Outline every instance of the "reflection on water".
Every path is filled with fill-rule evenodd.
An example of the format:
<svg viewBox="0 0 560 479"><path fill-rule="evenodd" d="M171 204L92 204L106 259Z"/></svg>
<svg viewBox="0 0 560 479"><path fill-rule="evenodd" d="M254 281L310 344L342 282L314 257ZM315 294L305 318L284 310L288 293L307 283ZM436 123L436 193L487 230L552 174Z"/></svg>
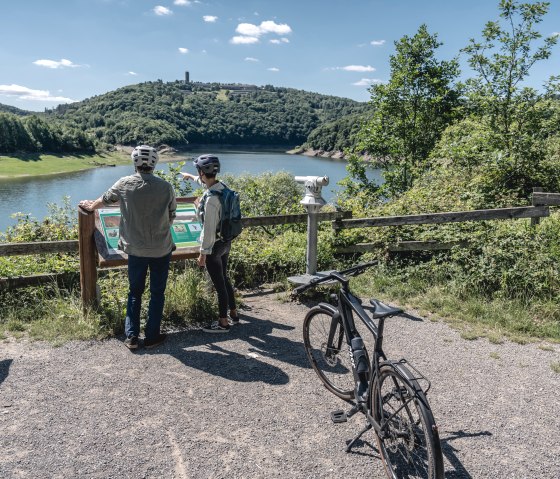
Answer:
<svg viewBox="0 0 560 479"><path fill-rule="evenodd" d="M13 225L16 221L9 216L16 212L30 213L33 217L41 219L48 214L48 203L62 204L63 196L69 196L71 204L75 207L80 200L97 198L121 177L133 173L132 166L107 167L65 174L23 179L0 180L0 231L4 231L9 225ZM298 155L289 155L282 153L254 152L238 152L220 151L219 156L222 164L221 172L237 175L242 173L257 174L268 172L286 171L294 175L304 176L308 175L319 176L328 175L331 183L323 189L323 196L328 201L334 201L336 194L337 182L346 176L345 162L336 160L314 158ZM189 160L183 170L194 173L194 168ZM380 172L376 170L372 171L373 178L380 179ZM166 163L159 163L158 169L168 170Z"/></svg>

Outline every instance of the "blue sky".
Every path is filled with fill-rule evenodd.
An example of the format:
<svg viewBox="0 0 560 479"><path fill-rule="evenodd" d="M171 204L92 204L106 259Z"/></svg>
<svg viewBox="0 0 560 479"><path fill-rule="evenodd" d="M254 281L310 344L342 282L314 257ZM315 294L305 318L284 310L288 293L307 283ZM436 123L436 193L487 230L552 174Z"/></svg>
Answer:
<svg viewBox="0 0 560 479"><path fill-rule="evenodd" d="M498 0L309 0L284 0L276 2L257 0L214 1L210 0L5 0L0 8L2 23L0 31L0 103L38 111L71 101L77 101L130 84L160 79L164 81L183 79L185 70L190 72L191 80L246 83L261 85L270 84L341 96L363 101L369 100L368 86L373 82L387 81L389 77L389 57L394 51L394 42L404 35L413 35L423 22L444 44L439 50L439 59L448 59L457 55L471 37L479 38L485 22L498 17ZM538 87L551 75L560 75L560 46L556 46L552 58L535 66L528 84ZM539 27L544 36L560 32L560 0L552 0L549 13ZM460 58L464 78L472 75L464 58Z"/></svg>

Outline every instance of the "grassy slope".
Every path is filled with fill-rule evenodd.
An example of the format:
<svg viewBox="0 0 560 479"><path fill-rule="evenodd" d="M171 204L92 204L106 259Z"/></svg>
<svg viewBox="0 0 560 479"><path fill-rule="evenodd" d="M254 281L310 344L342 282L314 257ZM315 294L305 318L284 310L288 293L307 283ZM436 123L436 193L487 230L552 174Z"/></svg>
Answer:
<svg viewBox="0 0 560 479"><path fill-rule="evenodd" d="M90 169L99 166L106 165L125 164L129 162L128 155L118 152L115 153L72 155L26 154L18 156L0 156L0 178L13 178L54 174Z"/></svg>

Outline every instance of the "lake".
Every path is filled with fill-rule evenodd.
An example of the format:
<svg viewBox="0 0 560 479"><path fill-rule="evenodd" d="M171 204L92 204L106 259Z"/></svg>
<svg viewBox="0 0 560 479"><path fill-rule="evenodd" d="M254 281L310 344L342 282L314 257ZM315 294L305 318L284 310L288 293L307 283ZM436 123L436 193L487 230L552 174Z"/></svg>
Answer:
<svg viewBox="0 0 560 479"><path fill-rule="evenodd" d="M15 224L15 220L9 216L16 212L28 213L38 219L43 219L48 213L47 202L62 205L64 196L69 196L71 204L75 207L81 199L96 199L110 187L119 178L133 173L132 164L122 166L98 168L84 171L39 177L4 180L0 180L0 231L5 231L8 226ZM328 176L330 180L329 186L323 188L323 197L331 203L336 197L337 183L347 175L345 161L286 154L277 152L217 150L221 161L221 172L236 175L244 173L257 174L268 172L286 171L296 176ZM370 170L371 178L380 181L381 170ZM191 161L187 161L183 171L196 173ZM185 152L185 160L205 152ZM167 170L167 163L159 163L157 169Z"/></svg>

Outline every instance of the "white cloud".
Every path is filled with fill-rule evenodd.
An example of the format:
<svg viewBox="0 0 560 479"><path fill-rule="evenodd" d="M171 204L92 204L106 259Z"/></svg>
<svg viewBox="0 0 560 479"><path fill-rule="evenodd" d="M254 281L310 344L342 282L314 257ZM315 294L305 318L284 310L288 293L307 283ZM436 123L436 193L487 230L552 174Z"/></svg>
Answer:
<svg viewBox="0 0 560 479"><path fill-rule="evenodd" d="M291 28L286 24L277 24L273 21L262 21L259 27L262 33L275 33L281 35L288 34L292 32Z"/></svg>
<svg viewBox="0 0 560 479"><path fill-rule="evenodd" d="M257 62L260 60L257 58L249 57L245 57L245 61L248 62Z"/></svg>
<svg viewBox="0 0 560 479"><path fill-rule="evenodd" d="M137 76L138 75L137 73L133 71L129 71L128 74L129 75L133 76Z"/></svg>
<svg viewBox="0 0 560 479"><path fill-rule="evenodd" d="M191 1L189 0L174 0L174 4L180 6L187 6L191 4ZM194 3L198 3L200 2L196 2Z"/></svg>
<svg viewBox="0 0 560 479"><path fill-rule="evenodd" d="M174 13L169 8L162 6L159 5L153 8L154 13L159 16L166 16L171 15Z"/></svg>
<svg viewBox="0 0 560 479"><path fill-rule="evenodd" d="M385 44L386 42L386 40L374 40L370 42L371 45L376 46L380 46Z"/></svg>
<svg viewBox="0 0 560 479"><path fill-rule="evenodd" d="M0 96L4 96L15 97L21 100L42 101L64 103L71 103L77 101L72 99L60 96L52 96L48 90L35 90L19 85L14 84L10 85L0 85Z"/></svg>
<svg viewBox="0 0 560 479"><path fill-rule="evenodd" d="M269 71L276 72L280 71L279 69L275 67L272 67L267 69Z"/></svg>
<svg viewBox="0 0 560 479"><path fill-rule="evenodd" d="M349 66L339 67L334 67L329 69L334 70L340 70L356 72L372 72L376 69L372 67L368 65L369 66L357 65L347 65Z"/></svg>
<svg viewBox="0 0 560 479"><path fill-rule="evenodd" d="M273 44L289 43L289 39L288 39L284 37L280 39L271 39L269 42Z"/></svg>
<svg viewBox="0 0 560 479"><path fill-rule="evenodd" d="M356 82L352 83L352 85L359 86L369 86L373 84L378 84L385 83L381 80L379 79L375 79L363 78L362 79Z"/></svg>
<svg viewBox="0 0 560 479"><path fill-rule="evenodd" d="M258 43L259 39L257 37L247 36L234 36L230 41L230 43L235 44L251 44Z"/></svg>
<svg viewBox="0 0 560 479"><path fill-rule="evenodd" d="M237 27L235 31L240 34L244 36L252 36L257 37L261 35L261 31L259 27L253 24L247 23L240 23Z"/></svg>
<svg viewBox="0 0 560 479"><path fill-rule="evenodd" d="M204 21L207 22L212 23L216 22L218 18L217 16L209 15L204 15L203 18Z"/></svg>
<svg viewBox="0 0 560 479"><path fill-rule="evenodd" d="M179 46L178 51L182 54L187 54L189 52L188 48L180 47Z"/></svg>
<svg viewBox="0 0 560 479"><path fill-rule="evenodd" d="M33 62L35 65L53 69L64 68L71 68L80 67L81 65L74 64L72 61L66 59L62 59L59 61L45 59L41 59Z"/></svg>
<svg viewBox="0 0 560 479"><path fill-rule="evenodd" d="M292 31L291 27L286 24L278 24L273 21L270 20L264 21L259 25L248 23L240 23L236 28L235 32L241 35L239 36L233 37L230 41L235 44L250 43L257 43L259 37L270 33L280 35L285 35L291 33ZM289 43L288 39L284 37L278 40L272 41L270 43ZM240 40L250 38L254 40Z"/></svg>

